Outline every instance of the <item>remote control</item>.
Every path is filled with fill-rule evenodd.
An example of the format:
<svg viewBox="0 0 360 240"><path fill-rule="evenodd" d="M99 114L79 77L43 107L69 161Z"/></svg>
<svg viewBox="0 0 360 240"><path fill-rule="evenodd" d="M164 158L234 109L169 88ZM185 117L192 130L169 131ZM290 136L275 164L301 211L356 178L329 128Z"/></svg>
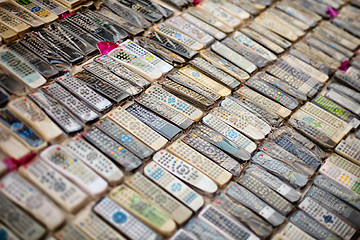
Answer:
<svg viewBox="0 0 360 240"><path fill-rule="evenodd" d="M251 14L246 11L246 10L235 4L231 2L229 2L222 0L212 0L211 2L215 4L225 11L229 13L240 20L246 20L250 18Z"/></svg>
<svg viewBox="0 0 360 240"><path fill-rule="evenodd" d="M233 36L232 39L234 39L234 40L242 45L246 46L247 48L251 48L252 51L256 51L257 53L265 58L270 61L273 61L277 59L276 55L261 45L251 39L241 32L240 31L236 31ZM241 31L244 31L246 29L241 29Z"/></svg>
<svg viewBox="0 0 360 240"><path fill-rule="evenodd" d="M148 225L153 228L157 231L167 236L171 235L176 229L176 223L156 206L130 188L124 185L120 185L120 186L114 189L110 193L110 198L120 205L128 211Z"/></svg>
<svg viewBox="0 0 360 240"><path fill-rule="evenodd" d="M221 107L215 107L217 108L213 108L210 112L212 116L216 117L232 127L240 131L244 134L248 136L250 138L256 140L261 140L265 138L264 134L263 134L256 128L248 123L245 119L241 118L229 111L225 108ZM204 119L208 116L207 114Z"/></svg>
<svg viewBox="0 0 360 240"><path fill-rule="evenodd" d="M310 126L311 128L308 128L304 131L308 132L312 132L313 134L311 135L317 135L317 137L312 137L315 141L319 142L323 142L328 144L332 146L334 142L335 144L341 140L345 134L344 134L326 123L318 118L314 117L300 109L294 113L292 117L289 122L292 126L294 121L290 121L296 119L298 119L308 127ZM310 129L312 128L317 130L324 134L317 134L314 130ZM321 139L321 135L326 135L324 136ZM330 138L328 142L327 136Z"/></svg>
<svg viewBox="0 0 360 240"><path fill-rule="evenodd" d="M0 218L3 223L20 238L32 240L40 239L46 232L44 228L29 216L26 212L16 205L1 193L0 194L0 206L2 210L0 214Z"/></svg>
<svg viewBox="0 0 360 240"><path fill-rule="evenodd" d="M23 60L14 54L7 50L2 50L0 53L0 65L8 71L16 78L26 85L27 86L34 89L42 85L46 82L45 78L40 75L35 69Z"/></svg>
<svg viewBox="0 0 360 240"><path fill-rule="evenodd" d="M285 216L289 214L293 209L293 207L291 203L290 203L277 193L266 185L256 178L249 174L244 174L237 182L240 184L245 187L265 202L271 206L280 213L284 215Z"/></svg>
<svg viewBox="0 0 360 240"><path fill-rule="evenodd" d="M74 94L76 96L83 100L85 102L99 112L103 112L107 110L111 107L112 107L112 103L108 100L99 94L97 93L89 87L87 85L76 78L67 74L63 76L56 79L58 83Z"/></svg>
<svg viewBox="0 0 360 240"><path fill-rule="evenodd" d="M0 233L3 238L4 236L4 239L11 240L19 240L19 239L14 233L4 226L5 225L0 224Z"/></svg>
<svg viewBox="0 0 360 240"><path fill-rule="evenodd" d="M12 41L17 39L17 33L9 27L6 25L2 23L0 23L0 36L2 40L6 43L8 43L12 42Z"/></svg>
<svg viewBox="0 0 360 240"><path fill-rule="evenodd" d="M356 164L337 154L333 153L325 160L329 162L330 162L340 168L354 175L355 176L360 178L360 167Z"/></svg>
<svg viewBox="0 0 360 240"><path fill-rule="evenodd" d="M308 35L315 39L328 46L334 51L337 53L340 53L341 55L349 58L352 57L353 53L353 52L345 47L342 46L326 36L324 36L315 31ZM330 54L333 52L329 52Z"/></svg>
<svg viewBox="0 0 360 240"><path fill-rule="evenodd" d="M10 97L8 93L2 88L0 86L0 107L2 108L6 106L10 99Z"/></svg>
<svg viewBox="0 0 360 240"><path fill-rule="evenodd" d="M46 28L47 29L42 29L33 33L37 36L37 38L55 52L61 55L65 59L72 64L78 63L84 59L84 57L82 54L60 39L56 37Z"/></svg>
<svg viewBox="0 0 360 240"><path fill-rule="evenodd" d="M241 166L239 162L238 162L234 159L218 148L214 146L208 142L197 135L192 133L190 133L183 138L182 141L186 143L193 148L205 156L209 158L231 173L231 174L235 176L239 176L243 168L243 166Z"/></svg>
<svg viewBox="0 0 360 240"><path fill-rule="evenodd" d="M146 224L133 215L113 200L108 197L104 197L96 203L93 207L93 211L98 215L105 221L118 231L122 233L131 239L138 240L148 239L151 240L160 240L161 236L159 235Z"/></svg>
<svg viewBox="0 0 360 240"><path fill-rule="evenodd" d="M56 83L53 83L53 84L42 87L42 90L50 96L58 101L71 111L71 112L84 122L86 123L89 122L96 120L99 116L99 114L95 112L74 96L64 88L60 85Z"/></svg>
<svg viewBox="0 0 360 240"><path fill-rule="evenodd" d="M125 238L112 228L108 225L101 219L87 209L85 211L79 214L76 218L74 222L74 225L91 239L100 239L109 240L113 239L120 240L125 240Z"/></svg>
<svg viewBox="0 0 360 240"><path fill-rule="evenodd" d="M360 195L360 179L352 174L330 162L326 161L320 168L320 172L335 181L342 186Z"/></svg>
<svg viewBox="0 0 360 240"><path fill-rule="evenodd" d="M283 92L270 84L267 83L259 79L254 77L249 79L245 81L245 85L260 93L269 98L274 100L287 108L291 110L293 110L298 107L299 103L297 100L287 94L287 93Z"/></svg>
<svg viewBox="0 0 360 240"><path fill-rule="evenodd" d="M68 224L65 226L53 235L59 240L75 240L79 239L84 240L91 240L83 232L74 225L72 224Z"/></svg>
<svg viewBox="0 0 360 240"><path fill-rule="evenodd" d="M347 61L345 60L349 58L346 56L334 49L330 46L315 38L314 37L314 36L310 34L305 38L303 40L305 43L309 45L326 53L334 59L340 62Z"/></svg>
<svg viewBox="0 0 360 240"><path fill-rule="evenodd" d="M55 68L58 72L62 72L68 70L70 67L70 63L62 56L57 52L52 49L41 40L38 36L33 33L32 35L27 35L20 40L21 45L23 45L39 56L41 58Z"/></svg>
<svg viewBox="0 0 360 240"><path fill-rule="evenodd" d="M83 69L91 73L112 85L126 93L130 95L136 95L140 93L142 89L136 86L131 85L128 81L124 79L113 73L106 68L102 66L102 65L95 62L89 64L83 65Z"/></svg>
<svg viewBox="0 0 360 240"><path fill-rule="evenodd" d="M136 85L141 88L144 88L149 86L150 84L151 83L140 75L134 72L127 68L119 62L114 60L106 55L102 56L94 59L94 61L101 64L101 65L120 77L121 77Z"/></svg>
<svg viewBox="0 0 360 240"><path fill-rule="evenodd" d="M218 188L216 184L212 179L208 177L203 173L191 165L184 161L178 158L165 150L161 150L153 156L154 163L155 162L178 178L191 185L203 192L207 194L212 194L216 192Z"/></svg>
<svg viewBox="0 0 360 240"><path fill-rule="evenodd" d="M354 226L358 228L359 226L360 212L351 207L330 193L319 188L315 186L312 186L308 192L307 191L306 196L308 196L315 200L320 204L328 209L333 212L336 213L347 220L348 221Z"/></svg>
<svg viewBox="0 0 360 240"><path fill-rule="evenodd" d="M7 133L12 135L13 136L17 139L29 149L32 151L38 151L46 147L47 143L25 123L24 123L14 115L12 113L5 109L4 109L0 111L0 127L7 130L6 131Z"/></svg>
<svg viewBox="0 0 360 240"><path fill-rule="evenodd" d="M207 205L199 214L198 217L228 238L230 239L243 240L247 239L248 240L255 240L260 239L240 223L236 221L229 217L219 210L211 205Z"/></svg>
<svg viewBox="0 0 360 240"><path fill-rule="evenodd" d="M335 151L336 152L341 155L353 162L357 164L359 164L360 154L360 148L352 143L347 139L340 141L340 143L336 146Z"/></svg>
<svg viewBox="0 0 360 240"><path fill-rule="evenodd" d="M174 95L157 86L153 86L149 88L148 88L142 96L142 98L149 98L155 100L153 101L158 101L165 104L166 105L176 111L191 119L192 121L196 121L200 120L204 113L199 109L196 108L191 105L180 99Z"/></svg>
<svg viewBox="0 0 360 240"><path fill-rule="evenodd" d="M263 81L272 85L286 93L297 99L301 101L302 100L303 101L307 100L307 95L301 92L297 89L292 87L292 86L278 78L274 77L273 76L266 73L258 73L252 78L255 78Z"/></svg>
<svg viewBox="0 0 360 240"><path fill-rule="evenodd" d="M50 11L56 15L59 16L62 14L67 12L67 10L64 6L59 3L53 1L47 0L36 0L37 3L43 6Z"/></svg>
<svg viewBox="0 0 360 240"><path fill-rule="evenodd" d="M200 51L200 56L212 64L233 77L242 82L250 77L246 72L233 64L227 60L212 52L207 50L204 50Z"/></svg>
<svg viewBox="0 0 360 240"><path fill-rule="evenodd" d="M289 201L293 203L299 200L301 196L300 192L299 192L287 184L282 181L278 178L257 165L253 164L246 169L246 173L248 173L259 180L260 181L285 198Z"/></svg>
<svg viewBox="0 0 360 240"><path fill-rule="evenodd" d="M139 167L142 163L142 161L132 153L126 149L116 141L103 132L97 128L93 128L93 129L83 132L82 136L91 143L108 157L116 164L121 166L125 168L126 170L131 171Z"/></svg>
<svg viewBox="0 0 360 240"><path fill-rule="evenodd" d="M59 18L58 17L58 16L48 10L37 3L29 0L17 0L12 2L13 3L17 4L19 7L24 8L34 14L39 18L45 22L45 23L49 23L54 21Z"/></svg>
<svg viewBox="0 0 360 240"><path fill-rule="evenodd" d="M192 216L192 211L179 202L166 192L150 180L145 177L139 173L134 174L124 183L151 201L176 222L176 223L181 224L188 220Z"/></svg>
<svg viewBox="0 0 360 240"><path fill-rule="evenodd" d="M272 226L265 221L250 210L242 205L232 201L225 193L221 193L215 197L212 202L213 206L229 214L237 220L239 221L247 227L252 231L258 236L262 238L267 237L270 235L273 229Z"/></svg>
<svg viewBox="0 0 360 240"><path fill-rule="evenodd" d="M304 150L300 148L299 152L295 151L298 150L296 145L294 146L295 150L291 148L292 144L290 140L289 140L284 137L283 142L279 142L280 146L276 143L268 141L263 143L261 150L265 151L265 153L272 157L284 162L290 165L296 169L302 172L305 176L309 177L313 175L316 169L320 166L320 162L318 162L317 158L313 159L315 157L311 155L309 156L310 162L314 160L313 166L306 163L306 158L301 155L302 153L307 157L306 152L300 150ZM298 158L302 156L302 159Z"/></svg>
<svg viewBox="0 0 360 240"><path fill-rule="evenodd" d="M19 96L25 95L28 91L29 93L29 88L23 84L18 80L7 73L2 69L0 69L0 87L7 91L8 93L13 94Z"/></svg>
<svg viewBox="0 0 360 240"><path fill-rule="evenodd" d="M252 100L235 93L235 94L232 95L232 100L238 104L242 106L264 121L273 126L279 126L282 122L283 120L276 114L271 112L260 105L259 106L258 102Z"/></svg>
<svg viewBox="0 0 360 240"><path fill-rule="evenodd" d="M219 42L215 42L215 43L211 45L211 50L215 52L221 56L225 58L239 67L243 69L250 74L257 70L257 67L251 62L234 51L223 44Z"/></svg>
<svg viewBox="0 0 360 240"><path fill-rule="evenodd" d="M290 218L290 222L299 228L313 237L317 239L325 240L330 239L340 239L331 233L330 231L304 212L305 211L297 210Z"/></svg>
<svg viewBox="0 0 360 240"><path fill-rule="evenodd" d="M292 42L295 42L298 38L299 36L288 26L290 25L286 25L282 22L279 21L282 19L277 18L269 12L264 12L262 15L255 18L255 22L283 37Z"/></svg>
<svg viewBox="0 0 360 240"><path fill-rule="evenodd" d="M206 23L225 33L226 34L228 34L234 31L234 28L230 26L226 23L222 21L217 18L212 14L208 12L203 9L197 7L190 9L186 12Z"/></svg>
<svg viewBox="0 0 360 240"><path fill-rule="evenodd" d="M173 143L167 147L167 151L168 151L178 157L185 162L186 162L193 166L216 182L220 187L224 186L232 178L232 174L231 174L206 157L189 146L182 141L178 140Z"/></svg>
<svg viewBox="0 0 360 240"><path fill-rule="evenodd" d="M240 82L236 79L230 75L223 71L204 59L200 57L196 57L196 58L190 61L190 64L200 70L205 74L211 78L224 85L231 89L232 89L236 88L240 86Z"/></svg>
<svg viewBox="0 0 360 240"><path fill-rule="evenodd" d="M320 24L318 29L320 29L320 27L325 29L328 31L330 31L338 36L341 36L341 39L345 39L351 42L357 46L360 44L360 43L359 39L354 36L345 30L340 27L339 27L335 25L330 22L325 21Z"/></svg>
<svg viewBox="0 0 360 240"><path fill-rule="evenodd" d="M275 15L280 18L284 21L290 23L296 27L304 31L308 30L310 27L310 25L305 22L298 19L292 16L292 15L282 11L274 7L272 8L270 8L266 11L268 11L274 15Z"/></svg>
<svg viewBox="0 0 360 240"><path fill-rule="evenodd" d="M347 134L352 128L352 126L344 121L338 118L314 104L310 102L308 102L300 108L302 110L322 120L328 124L335 128L339 131L341 131L345 134Z"/></svg>
<svg viewBox="0 0 360 240"><path fill-rule="evenodd" d="M324 175L319 175L314 179L313 184L316 186L330 193L340 199L346 202L354 207L358 210L360 210L360 199L357 195L357 194L350 190L342 186L328 177Z"/></svg>
<svg viewBox="0 0 360 240"><path fill-rule="evenodd" d="M225 240L229 238L226 238L212 227L204 221L197 217L192 217L187 223L184 227L185 230L193 234L196 238L196 239L203 240Z"/></svg>
<svg viewBox="0 0 360 240"><path fill-rule="evenodd" d="M357 128L360 124L360 120L353 114L347 110L335 103L329 99L321 95L319 95L313 99L312 102L313 103L325 110L341 119L350 124L353 128Z"/></svg>
<svg viewBox="0 0 360 240"><path fill-rule="evenodd" d="M240 203L258 214L270 223L274 227L278 226L284 222L285 217L275 210L268 205L262 200L245 188L236 183L231 183L225 192L227 196L228 196L235 201Z"/></svg>
<svg viewBox="0 0 360 240"><path fill-rule="evenodd" d="M108 56L115 60L119 62L131 70L137 73L147 79L151 81L154 81L158 79L162 76L162 72L149 63L139 58L138 57L137 55L132 53L132 52L122 48L123 47L119 47L112 50L108 53Z"/></svg>
<svg viewBox="0 0 360 240"><path fill-rule="evenodd" d="M238 40L233 38L228 37L221 42L223 44L229 48L247 59L251 59L251 62L257 66L258 68L262 68L264 67L270 63L270 61L261 54L254 49L249 47L241 42L240 43L241 39Z"/></svg>
<svg viewBox="0 0 360 240"><path fill-rule="evenodd" d="M73 48L80 52L82 55L87 56L91 55L97 52L97 49L89 43L84 40L78 36L69 32L63 27L60 24L54 23L50 25L49 25L47 29L49 31L56 37L60 39Z"/></svg>
<svg viewBox="0 0 360 240"><path fill-rule="evenodd" d="M224 10L220 8L215 4L211 2L207 2L205 3L201 3L197 5L197 9L198 8L211 15L218 19L220 21L225 23L229 26L233 28L239 27L239 26L242 22L241 20L235 17L231 14Z"/></svg>
<svg viewBox="0 0 360 240"><path fill-rule="evenodd" d="M308 64L318 70L328 75L330 74L332 70L331 70L329 66L328 66L323 62L317 59L316 56L310 56L305 53L299 49L298 49L295 47L299 45L294 45L294 47L289 50L289 54Z"/></svg>
<svg viewBox="0 0 360 240"><path fill-rule="evenodd" d="M278 31L280 35L285 33L287 38L290 40L290 38L294 38L295 36L300 37L304 36L305 35L305 31L304 31L300 28L291 24L284 18L280 18L282 17L277 15L277 14L270 11L266 11L262 13L261 17L266 18L267 21L271 21L276 22L275 28L274 26L272 26L274 31ZM287 33L285 32L288 31Z"/></svg>
<svg viewBox="0 0 360 240"><path fill-rule="evenodd" d="M94 147L83 139L81 135L78 135L64 141L61 145L63 146L72 153L77 156L87 165L99 175L107 181L112 185L115 185L122 181L123 176L123 172L109 159Z"/></svg>
<svg viewBox="0 0 360 240"><path fill-rule="evenodd" d="M202 85L217 93L221 96L223 97L228 95L231 94L231 90L228 88L215 81L196 69L188 65L178 70L180 71L179 72L188 77L192 79Z"/></svg>
<svg viewBox="0 0 360 240"><path fill-rule="evenodd" d="M0 191L19 206L24 209L28 212L34 217L43 223L49 230L53 230L60 226L65 220L65 215L56 204L45 195L36 187L27 181L17 173L13 172L8 174L1 179L0 187ZM37 233L39 237L42 235L44 230L41 227L34 223L27 223L37 229ZM31 236L30 231L25 234ZM24 233L22 228L20 233ZM5 208L2 210L6 212Z"/></svg>
<svg viewBox="0 0 360 240"><path fill-rule="evenodd" d="M59 103L49 96L41 91L29 94L29 96L47 115L54 121L67 133L72 133L78 131L82 129L82 127L79 123L79 121L72 116L70 112L59 104Z"/></svg>
<svg viewBox="0 0 360 240"><path fill-rule="evenodd" d="M305 147L310 150L320 158L322 159L326 158L326 153L317 145L307 138L305 137L294 129L288 126L284 126L282 127L281 127L273 133L273 136L279 136L283 134L288 137L288 138Z"/></svg>
<svg viewBox="0 0 360 240"><path fill-rule="evenodd" d="M105 2L104 0L104 5L115 14L122 17L123 18L127 21L137 26L137 27L145 29L151 26L151 23L146 20L140 13L135 10L130 8L125 5L124 5L119 2L111 0L106 0Z"/></svg>
<svg viewBox="0 0 360 240"><path fill-rule="evenodd" d="M164 22L168 25L178 30L183 33L187 34L190 37L206 46L210 45L215 39L210 35L192 24L183 19L182 16L177 16L169 19Z"/></svg>
<svg viewBox="0 0 360 240"><path fill-rule="evenodd" d="M265 108L268 109L279 116L283 118L287 118L291 114L291 110L290 110L271 100L256 92L245 86L242 87L234 93L238 94L259 104Z"/></svg>
<svg viewBox="0 0 360 240"><path fill-rule="evenodd" d="M46 193L58 204L67 211L72 213L76 211L84 205L87 200L87 195L75 185L58 172L41 160L37 160L29 164L24 165L19 168L19 172L26 178L37 186Z"/></svg>
<svg viewBox="0 0 360 240"><path fill-rule="evenodd" d="M147 158L155 152L149 147L141 141L131 135L131 133L126 130L112 120L108 118L104 119L100 120L95 126L109 136L118 142L131 151L140 158L142 159L146 159Z"/></svg>
<svg viewBox="0 0 360 240"><path fill-rule="evenodd" d="M198 28L210 35L217 40L221 40L226 37L226 34L223 32L219 30L210 24L204 21L203 21L192 15L187 12L184 13L180 15L180 16L187 21ZM190 12L193 9L189 9Z"/></svg>
<svg viewBox="0 0 360 240"><path fill-rule="evenodd" d="M196 239L194 235L188 232L183 229L179 229L170 239L171 240L196 240Z"/></svg>
<svg viewBox="0 0 360 240"><path fill-rule="evenodd" d="M100 177L92 170L79 159L65 148L59 145L52 145L42 152L40 155L43 160L58 171L77 184L81 188L89 194L93 196L98 195L104 192L107 188L108 184L104 179Z"/></svg>
<svg viewBox="0 0 360 240"><path fill-rule="evenodd" d="M27 48L18 42L16 42L7 46L12 52L20 56L30 64L42 75L46 78L52 77L58 74L59 72L55 67L50 64L46 62L41 58L40 58L35 54Z"/></svg>
<svg viewBox="0 0 360 240"><path fill-rule="evenodd" d="M122 0L117 2L137 12L143 17L151 23L158 22L161 20L162 20L162 14L157 11L154 11L144 4L143 2L139 1L134 2L126 0Z"/></svg>
<svg viewBox="0 0 360 240"><path fill-rule="evenodd" d="M344 239L351 239L351 237L355 234L356 230L330 211L329 211L311 198L310 197L306 197L299 203L298 208L301 209L309 215L320 223L320 224L336 233L339 236Z"/></svg>
<svg viewBox="0 0 360 240"><path fill-rule="evenodd" d="M173 67L159 58L155 55L138 45L130 40L126 40L118 46L121 48L126 49L131 52L144 61L152 65L163 73L166 73L170 71Z"/></svg>
<svg viewBox="0 0 360 240"><path fill-rule="evenodd" d="M205 86L197 82L181 73L177 71L175 71L170 74L169 73L166 77L179 84L194 91L212 101L215 102L221 98L221 96L217 93L213 91Z"/></svg>
<svg viewBox="0 0 360 240"><path fill-rule="evenodd" d="M340 93L340 94L344 94L352 98L358 102L360 102L360 93L357 91L344 85L333 82L328 85L328 88L332 89Z"/></svg>
<svg viewBox="0 0 360 240"><path fill-rule="evenodd" d="M195 105L195 106L199 106L201 108L206 109L215 104L215 102L210 100L204 96L176 82L171 80L171 75L166 77L169 77L161 81L157 82L164 87L163 88L171 93L180 97ZM189 79L191 82L195 82L193 80ZM183 76L187 78L187 77L183 75Z"/></svg>
<svg viewBox="0 0 360 240"><path fill-rule="evenodd" d="M228 125L210 113L203 118L203 123L209 127L202 126L198 126L193 132L198 135L227 152L233 156L242 160L249 160L250 156L249 156L257 147L255 143L234 128Z"/></svg>
<svg viewBox="0 0 360 240"><path fill-rule="evenodd" d="M25 97L11 101L8 105L8 108L14 115L20 119L25 123L32 126L32 127L44 140L49 141L53 141L62 137L63 133L60 128L56 125L42 112L40 108L29 99Z"/></svg>
<svg viewBox="0 0 360 240"><path fill-rule="evenodd" d="M73 77L77 78L83 82L96 91L100 93L116 103L120 103L121 102L130 96L130 95L106 81L84 70L84 71L79 72Z"/></svg>
<svg viewBox="0 0 360 240"><path fill-rule="evenodd" d="M113 33L110 32L106 29L100 26L95 22L83 14L78 13L69 16L65 19L71 22L75 25L79 26L87 31L93 35L97 38L103 41L113 41L114 37Z"/></svg>
<svg viewBox="0 0 360 240"><path fill-rule="evenodd" d="M298 171L286 163L282 162L271 157L264 152L260 151L259 152L255 154L252 158L252 159L257 165L261 166L271 173L280 178L284 180L293 186L297 188L301 188L305 186L308 182L308 178Z"/></svg>
<svg viewBox="0 0 360 240"><path fill-rule="evenodd" d="M39 18L34 15L30 12L23 8L12 2L4 2L0 4L0 8L5 11L6 11L10 14L15 17L19 20L23 20L24 21L32 27L35 28L42 26L45 22Z"/></svg>
<svg viewBox="0 0 360 240"><path fill-rule="evenodd" d="M152 32L146 37L162 46L179 55L187 60L188 60L194 57L197 53L198 52L182 44L163 35L156 32Z"/></svg>
<svg viewBox="0 0 360 240"><path fill-rule="evenodd" d="M204 48L204 44L198 41L183 33L178 31L171 26L167 24L159 24L154 27L154 30L158 33L163 35L175 41L180 43L193 50L197 51L203 48Z"/></svg>
<svg viewBox="0 0 360 240"><path fill-rule="evenodd" d="M304 162L311 167L316 170L320 165L321 163L321 159L317 156L310 150L304 147L293 140L283 135L279 135L281 136L275 136L272 140L279 146L295 156Z"/></svg>
<svg viewBox="0 0 360 240"><path fill-rule="evenodd" d="M275 236L273 239L284 240L300 239L307 240L316 240L305 232L303 231L295 225L290 222L288 222ZM280 238L275 238L278 236Z"/></svg>
<svg viewBox="0 0 360 240"><path fill-rule="evenodd" d="M140 98L135 98L136 102L149 109L165 118L169 121L175 124L181 128L186 129L191 126L194 122L182 114L164 104L164 103L159 102L155 99L149 98L148 95L144 95Z"/></svg>
<svg viewBox="0 0 360 240"><path fill-rule="evenodd" d="M151 162L145 166L144 171L144 175L146 176L168 192L188 207L194 211L196 211L203 206L204 202L203 197L193 190L180 180L169 172L160 166L155 162Z"/></svg>
<svg viewBox="0 0 360 240"><path fill-rule="evenodd" d="M286 49L290 47L291 46L291 42L282 37L271 31L259 24L254 21L252 22L251 22L246 26L248 27L259 34L260 34L268 38L268 39L284 49ZM296 20L295 18L294 20Z"/></svg>
<svg viewBox="0 0 360 240"><path fill-rule="evenodd" d="M330 89L323 95L326 97L330 99L347 109L359 116L360 114L360 103L357 102L349 98L338 93L332 89Z"/></svg>
<svg viewBox="0 0 360 240"><path fill-rule="evenodd" d="M282 56L281 60L282 59L287 63L297 68L301 68L301 72L302 71L316 79L318 81L322 83L324 83L329 79L328 75L320 71L308 64L293 56L289 54Z"/></svg>
<svg viewBox="0 0 360 240"><path fill-rule="evenodd" d="M275 53L276 54L280 54L284 52L286 50L281 47L261 34L249 28L243 28L239 30L241 31L241 32L251 39L253 39L260 44L262 44L258 46L261 48L263 48L262 46L266 47L269 50Z"/></svg>
<svg viewBox="0 0 360 240"><path fill-rule="evenodd" d="M136 103L134 103L127 107L126 106L126 111L128 112L153 129L159 133L167 139L170 140L174 138L181 132L181 129L174 125L168 122L157 115L146 109L140 105Z"/></svg>
<svg viewBox="0 0 360 240"><path fill-rule="evenodd" d="M132 35L134 36L142 34L144 31L144 29L139 26L135 23L129 21L125 19L126 17L125 15L124 18L117 14L112 11L110 10L112 9L107 8L105 4L99 9L97 9L96 13L99 14L100 14L106 18L104 19L110 20L108 21L114 22L127 32Z"/></svg>
<svg viewBox="0 0 360 240"><path fill-rule="evenodd" d="M3 152L7 155L15 159L19 159L24 156L30 153L30 149L28 148L14 136L10 133L11 130L4 127L0 126L0 148L2 152Z"/></svg>
<svg viewBox="0 0 360 240"><path fill-rule="evenodd" d="M260 130L261 133L265 136L269 134L271 130L271 126L259 118L241 105L237 103L236 99L232 97L227 97L221 102L221 106L226 109L233 114L248 122L253 126Z"/></svg>
<svg viewBox="0 0 360 240"><path fill-rule="evenodd" d="M175 13L172 10L162 5L157 3L150 0L137 0L136 2L140 3L140 4L144 5L154 11L162 15L163 15L164 18L167 18L173 15Z"/></svg>
<svg viewBox="0 0 360 240"><path fill-rule="evenodd" d="M169 50L157 43L153 41L146 37L137 37L136 39L135 37L135 42L141 46L159 57L166 62L167 62L176 67L177 66L181 66L185 64L186 60L177 54Z"/></svg>
<svg viewBox="0 0 360 240"><path fill-rule="evenodd" d="M96 12L88 10L84 11L80 13L85 16L94 22L99 26L105 29L112 34L112 41L115 42L120 42L124 40L129 37L128 33L123 29L121 25L114 21L112 21L108 18Z"/></svg>
<svg viewBox="0 0 360 240"><path fill-rule="evenodd" d="M162 148L167 142L167 140L138 119L121 107L119 107L108 113L108 117L131 133L145 143L150 147L156 151Z"/></svg>

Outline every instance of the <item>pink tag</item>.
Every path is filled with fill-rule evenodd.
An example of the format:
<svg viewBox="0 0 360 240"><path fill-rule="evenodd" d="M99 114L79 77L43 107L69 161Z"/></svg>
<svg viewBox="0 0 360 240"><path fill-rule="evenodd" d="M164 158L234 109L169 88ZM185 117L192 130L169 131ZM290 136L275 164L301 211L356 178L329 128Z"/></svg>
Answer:
<svg viewBox="0 0 360 240"><path fill-rule="evenodd" d="M332 19L336 18L339 13L338 11L333 8L329 7L327 9L327 13L329 13L331 19Z"/></svg>
<svg viewBox="0 0 360 240"><path fill-rule="evenodd" d="M61 16L62 19L64 19L70 16L76 14L74 13L63 13Z"/></svg>
<svg viewBox="0 0 360 240"><path fill-rule="evenodd" d="M10 158L6 158L2 160L5 165L6 165L8 169L8 173L9 172L16 170L18 167L17 161L15 159L8 157Z"/></svg>
<svg viewBox="0 0 360 240"><path fill-rule="evenodd" d="M110 41L105 41L97 43L97 47L102 55L106 55L112 50L119 47L118 44L114 43Z"/></svg>
<svg viewBox="0 0 360 240"><path fill-rule="evenodd" d="M32 161L37 155L36 153L30 153L21 158L17 160L17 161L20 166L23 165L24 165Z"/></svg>
<svg viewBox="0 0 360 240"><path fill-rule="evenodd" d="M350 66L351 68L351 65L348 61L344 61L338 69L342 71L345 71L345 73Z"/></svg>
<svg viewBox="0 0 360 240"><path fill-rule="evenodd" d="M202 2L202 0L193 0L193 3L195 6Z"/></svg>

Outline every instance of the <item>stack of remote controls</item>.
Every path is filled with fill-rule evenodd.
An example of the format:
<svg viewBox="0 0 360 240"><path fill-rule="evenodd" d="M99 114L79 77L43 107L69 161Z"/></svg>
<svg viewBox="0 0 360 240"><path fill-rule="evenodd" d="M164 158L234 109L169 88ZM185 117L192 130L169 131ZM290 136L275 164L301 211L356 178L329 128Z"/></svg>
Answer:
<svg viewBox="0 0 360 240"><path fill-rule="evenodd" d="M199 3L192 0L105 0L100 3L80 0L9 0L0 3L0 36L5 44L0 51L0 240L22 239L107 240L113 239L232 240L357 239L360 234L360 57L355 55L360 45L360 2L356 0L205 0Z"/></svg>

